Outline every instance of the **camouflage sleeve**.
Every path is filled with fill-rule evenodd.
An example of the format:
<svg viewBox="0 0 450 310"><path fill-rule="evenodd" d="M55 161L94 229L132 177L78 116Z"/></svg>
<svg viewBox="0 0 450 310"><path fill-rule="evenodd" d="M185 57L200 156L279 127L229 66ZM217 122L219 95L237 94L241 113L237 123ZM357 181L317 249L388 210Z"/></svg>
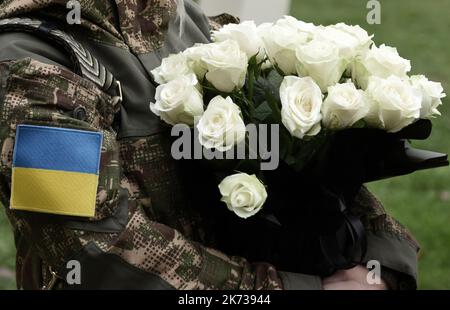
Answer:
<svg viewBox="0 0 450 310"><path fill-rule="evenodd" d="M366 230L367 240L367 251L364 260L364 264L373 259L379 261L382 267L381 276L386 282L391 289L417 289L417 255L419 251L419 244L403 226L393 218L387 214L381 203L364 187L363 187L357 197L352 208L352 213L360 217Z"/></svg>
<svg viewBox="0 0 450 310"><path fill-rule="evenodd" d="M0 143L1 147L0 178L1 202L6 208L10 203L12 162L16 129L18 124L31 124L99 131L104 135L101 158L95 217L85 220L63 216L5 209L15 232L17 251L17 278L19 288L39 288L50 282L53 273L58 278L57 285L62 288L133 289L281 289L320 288L320 278L279 272L272 266L264 263L252 264L240 257L231 257L191 240L187 229L182 230L161 223L155 206L162 195L174 203L170 180L174 180L174 171L162 148L161 137L157 135L138 140L117 141L112 125L117 110L111 97L98 89L95 85L61 66L54 64L54 58L39 61L30 56L21 59L0 61ZM68 283L70 273L66 263L72 260L79 261L81 268L81 282ZM153 192L149 195L142 194L137 188L144 181L151 185ZM134 148L135 153L145 160L146 167L140 166L137 158L130 158L129 148Z"/></svg>
<svg viewBox="0 0 450 310"><path fill-rule="evenodd" d="M216 16L212 16L208 17L209 24L211 31L216 31L223 27L224 25L232 23L240 23L240 19L239 18L226 13L221 14Z"/></svg>

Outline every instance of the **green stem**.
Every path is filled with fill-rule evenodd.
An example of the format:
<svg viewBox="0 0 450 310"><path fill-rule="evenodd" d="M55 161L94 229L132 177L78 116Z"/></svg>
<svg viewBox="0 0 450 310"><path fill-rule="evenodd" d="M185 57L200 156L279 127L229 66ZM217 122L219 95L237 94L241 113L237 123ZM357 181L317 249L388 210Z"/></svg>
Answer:
<svg viewBox="0 0 450 310"><path fill-rule="evenodd" d="M277 103L277 101L272 95L270 92L266 92L266 98L268 99L267 101L273 112L274 111L276 113L275 117L278 122L281 123L281 112L280 108Z"/></svg>
<svg viewBox="0 0 450 310"><path fill-rule="evenodd" d="M251 102L253 101L254 87L254 69L251 65L248 71L248 90L247 99Z"/></svg>
<svg viewBox="0 0 450 310"><path fill-rule="evenodd" d="M254 67L252 66L251 65L248 71L248 84L247 103L250 116L253 122L253 117L255 109L253 101L254 91Z"/></svg>

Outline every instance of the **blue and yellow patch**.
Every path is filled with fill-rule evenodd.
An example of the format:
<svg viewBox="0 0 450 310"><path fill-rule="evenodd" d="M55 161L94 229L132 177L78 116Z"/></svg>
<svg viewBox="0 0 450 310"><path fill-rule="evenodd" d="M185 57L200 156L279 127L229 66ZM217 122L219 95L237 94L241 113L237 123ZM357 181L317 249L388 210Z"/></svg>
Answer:
<svg viewBox="0 0 450 310"><path fill-rule="evenodd" d="M11 209L63 215L86 217L93 217L95 213L96 198L102 141L102 134L97 132L31 125L19 125L17 129L12 172Z"/></svg>

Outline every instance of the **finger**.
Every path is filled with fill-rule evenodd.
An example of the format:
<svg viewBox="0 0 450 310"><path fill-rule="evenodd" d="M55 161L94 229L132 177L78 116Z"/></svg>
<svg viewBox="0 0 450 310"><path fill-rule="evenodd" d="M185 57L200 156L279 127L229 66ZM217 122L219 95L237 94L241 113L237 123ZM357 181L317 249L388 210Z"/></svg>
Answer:
<svg viewBox="0 0 450 310"><path fill-rule="evenodd" d="M351 279L348 278L344 270L339 270L332 275L323 279L323 282L326 283L343 282Z"/></svg>
<svg viewBox="0 0 450 310"><path fill-rule="evenodd" d="M325 291L326 290L366 290L369 288L367 288L363 285L362 284L355 281L343 281L341 282L335 282L323 285Z"/></svg>

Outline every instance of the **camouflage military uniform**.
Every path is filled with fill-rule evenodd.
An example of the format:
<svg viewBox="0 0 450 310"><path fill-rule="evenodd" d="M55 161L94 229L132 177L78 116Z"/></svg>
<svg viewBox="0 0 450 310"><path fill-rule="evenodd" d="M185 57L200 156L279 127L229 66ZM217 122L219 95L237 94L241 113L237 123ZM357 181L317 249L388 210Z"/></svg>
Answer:
<svg viewBox="0 0 450 310"><path fill-rule="evenodd" d="M79 41L122 83L123 100L120 104L109 94L90 81L73 72L70 58L58 47L36 35L19 31L0 32L0 143L1 147L0 178L1 201L14 229L17 249L17 283L19 288L38 289L50 281L50 269L61 279L65 278L67 261L77 258L83 265L82 288L215 289L276 289L321 288L320 277L277 271L274 266L264 263L252 263L243 258L227 256L214 249L215 245L208 237L209 233L202 228L202 214L197 214L183 194L179 163L171 159L169 133L149 110L148 104L154 96L155 88L149 72L158 65L163 57L199 42L208 42L211 28L232 20L226 15L208 20L192 2L186 1L186 19L176 22L176 0L81 0L82 16L81 25L66 25L66 0L5 0L0 3L0 18L27 17L59 22L60 27ZM10 210L11 170L16 129L19 124L47 125L104 132L95 217L85 220L61 216ZM386 280L392 288L415 288L417 244L401 226L387 215L381 205L367 191L363 189L353 211L362 218L368 231L368 259L379 259L386 271ZM178 37L181 23L184 29L183 37ZM65 287L62 279L56 286Z"/></svg>

